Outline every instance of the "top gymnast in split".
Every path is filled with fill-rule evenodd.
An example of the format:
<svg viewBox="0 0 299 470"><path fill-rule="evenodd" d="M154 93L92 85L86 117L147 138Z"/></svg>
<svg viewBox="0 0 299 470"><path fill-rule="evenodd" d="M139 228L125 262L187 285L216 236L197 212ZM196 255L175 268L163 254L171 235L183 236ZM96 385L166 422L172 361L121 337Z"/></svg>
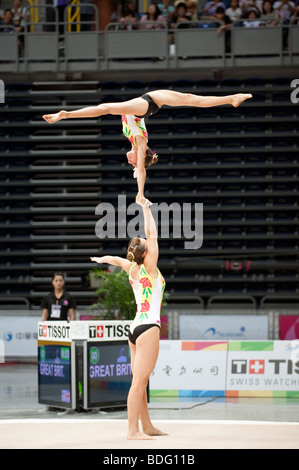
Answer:
<svg viewBox="0 0 299 470"><path fill-rule="evenodd" d="M245 100L252 98L252 94L237 94L222 96L203 96L169 90L156 90L125 102L113 103L104 103L97 106L92 106L83 108L73 111L68 111L62 110L57 113L42 116L48 123L53 124L63 119L76 118L93 118L109 114L123 116L123 127L124 125L124 117L133 119L135 124L140 124L139 128L133 137L131 150L127 154L128 162L136 168L135 175L137 179L138 191L137 197L142 205L151 205L150 201L144 198L144 189L146 177L146 168L157 161L157 157L152 152L147 145L147 134L144 122L144 119L158 112L163 105L173 107L198 107L203 108L224 105L230 105L237 107Z"/></svg>
<svg viewBox="0 0 299 470"><path fill-rule="evenodd" d="M149 206L142 206L143 210L146 239L137 237L130 240L126 258L114 256L91 257L91 261L119 266L129 274L129 280L136 298L137 312L135 318L130 326L129 337L129 345L131 353L131 364L133 377L127 401L128 417L128 440L143 440L154 439L150 436L160 436L165 434L153 426L148 411L146 391L148 381L157 361L159 351L160 329L160 311L165 285L165 281L157 266L159 252L156 225ZM142 432L139 428L139 418L142 425Z"/></svg>

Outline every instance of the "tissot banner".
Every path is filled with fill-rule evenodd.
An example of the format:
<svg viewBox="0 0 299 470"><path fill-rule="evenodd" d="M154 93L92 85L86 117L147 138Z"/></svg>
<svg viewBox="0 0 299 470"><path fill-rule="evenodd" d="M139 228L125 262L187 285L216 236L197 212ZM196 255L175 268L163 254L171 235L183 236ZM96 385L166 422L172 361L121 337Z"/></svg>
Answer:
<svg viewBox="0 0 299 470"><path fill-rule="evenodd" d="M229 341L228 346L227 375L226 388L228 396L299 396L299 341L233 341Z"/></svg>
<svg viewBox="0 0 299 470"><path fill-rule="evenodd" d="M193 396L230 396L234 397L243 396L280 397L299 397L299 340L291 341L165 341L160 341L160 350L159 357L154 370L150 378L150 396L174 396L178 397Z"/></svg>
<svg viewBox="0 0 299 470"><path fill-rule="evenodd" d="M131 321L75 321L69 322L57 321L55 322L51 321L49 322L40 322L38 326L38 339L44 341L54 341L67 342L74 340L88 339L90 341L111 341L127 339Z"/></svg>

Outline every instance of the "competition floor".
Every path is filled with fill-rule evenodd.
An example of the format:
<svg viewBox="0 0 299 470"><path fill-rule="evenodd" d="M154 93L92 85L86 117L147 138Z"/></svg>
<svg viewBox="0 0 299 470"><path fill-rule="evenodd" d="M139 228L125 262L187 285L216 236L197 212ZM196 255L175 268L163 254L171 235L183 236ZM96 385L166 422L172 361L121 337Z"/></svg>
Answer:
<svg viewBox="0 0 299 470"><path fill-rule="evenodd" d="M103 449L107 450L120 449L171 449L175 450L182 449L299 449L299 399L242 398L230 399L221 398L181 399L175 402L173 398L151 400L149 406L151 418L156 426L168 434L150 441L130 441L126 440L127 424L127 414L126 410L103 412L71 413L48 411L45 406L37 404L37 378L36 365L21 364L7 365L0 365L0 449Z"/></svg>

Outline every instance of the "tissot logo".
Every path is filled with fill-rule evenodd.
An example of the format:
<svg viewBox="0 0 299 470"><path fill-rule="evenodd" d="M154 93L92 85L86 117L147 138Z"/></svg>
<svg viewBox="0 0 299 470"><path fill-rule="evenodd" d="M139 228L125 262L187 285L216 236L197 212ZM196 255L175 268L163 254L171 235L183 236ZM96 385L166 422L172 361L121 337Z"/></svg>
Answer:
<svg viewBox="0 0 299 470"><path fill-rule="evenodd" d="M265 361L263 360L250 360L249 363L249 373L252 374L264 374L265 370Z"/></svg>
<svg viewBox="0 0 299 470"><path fill-rule="evenodd" d="M250 360L236 359L231 361L231 374L266 374L266 370L267 368L267 373L271 373L275 375L286 374L288 375L297 374L299 375L299 361L293 363L292 360L278 359L260 360L262 359L252 359Z"/></svg>
<svg viewBox="0 0 299 470"><path fill-rule="evenodd" d="M104 327L102 326L97 326L96 335L98 338L102 338L104 335Z"/></svg>
<svg viewBox="0 0 299 470"><path fill-rule="evenodd" d="M104 326L100 325L95 325L97 326L90 326L89 329L89 337L92 338L103 338L104 334Z"/></svg>
<svg viewBox="0 0 299 470"><path fill-rule="evenodd" d="M231 373L234 374L247 374L245 373L254 374L264 374L265 372L265 360L254 359L249 361L245 360L233 360L232 363Z"/></svg>
<svg viewBox="0 0 299 470"><path fill-rule="evenodd" d="M41 337L46 337L47 331L46 326L44 325L39 325L39 329L38 336Z"/></svg>
<svg viewBox="0 0 299 470"><path fill-rule="evenodd" d="M53 338L64 339L70 339L70 326L68 325L65 326L52 324L54 325L40 325L39 328L39 337L47 338L49 339Z"/></svg>
<svg viewBox="0 0 299 470"><path fill-rule="evenodd" d="M245 373L254 374L264 374L265 372L265 360L254 359L249 361L245 360L233 360L232 363L231 373L234 374L247 374Z"/></svg>
<svg viewBox="0 0 299 470"><path fill-rule="evenodd" d="M231 371L232 374L246 374L247 366L247 361L245 360L232 360L232 364Z"/></svg>
<svg viewBox="0 0 299 470"><path fill-rule="evenodd" d="M89 326L89 337L90 339L101 338L116 338L127 337L128 335L129 329L129 325L124 325L121 324L117 325L95 325Z"/></svg>

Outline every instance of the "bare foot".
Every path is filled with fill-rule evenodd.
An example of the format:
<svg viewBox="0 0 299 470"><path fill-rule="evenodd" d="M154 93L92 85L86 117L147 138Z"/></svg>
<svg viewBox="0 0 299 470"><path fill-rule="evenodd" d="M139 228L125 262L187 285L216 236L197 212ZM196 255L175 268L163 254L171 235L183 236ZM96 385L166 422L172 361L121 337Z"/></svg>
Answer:
<svg viewBox="0 0 299 470"><path fill-rule="evenodd" d="M50 124L52 124L64 118L64 111L60 111L60 112L53 114L44 115L42 116L44 120L48 122Z"/></svg>
<svg viewBox="0 0 299 470"><path fill-rule="evenodd" d="M127 439L130 440L154 440L153 438L148 435L145 434L139 431L134 434L128 434Z"/></svg>
<svg viewBox="0 0 299 470"><path fill-rule="evenodd" d="M143 429L144 433L150 436L168 436L168 434L158 429L153 426L145 429Z"/></svg>
<svg viewBox="0 0 299 470"><path fill-rule="evenodd" d="M248 99L252 98L252 94L245 94L239 93L241 94L237 94L233 95L232 104L234 107L238 107L242 102Z"/></svg>
<svg viewBox="0 0 299 470"><path fill-rule="evenodd" d="M142 198L141 202L141 206L146 207L148 207L152 205L152 201L151 203L148 199L144 198Z"/></svg>
<svg viewBox="0 0 299 470"><path fill-rule="evenodd" d="M135 202L143 207L148 207L152 205L152 204L149 200L144 197L139 197L141 196L137 195L135 201Z"/></svg>

